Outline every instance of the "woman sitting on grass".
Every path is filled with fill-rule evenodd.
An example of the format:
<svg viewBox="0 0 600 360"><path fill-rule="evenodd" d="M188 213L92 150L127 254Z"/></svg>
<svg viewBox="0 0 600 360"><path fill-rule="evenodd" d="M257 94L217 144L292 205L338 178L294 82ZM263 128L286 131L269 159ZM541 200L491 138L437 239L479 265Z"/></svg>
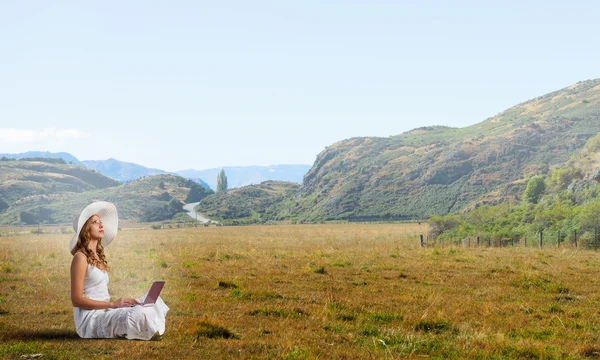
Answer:
<svg viewBox="0 0 600 360"><path fill-rule="evenodd" d="M118 220L116 208L113 204L101 201L88 205L74 221L73 226L76 233L71 240L69 248L73 256L71 267L71 298L74 309L74 317L77 334L83 338L120 338L150 340L157 332L162 335L165 329L165 316L169 309L160 297L152 307L136 306L144 300L145 296L138 299L128 298L121 298L111 302L108 290L109 279L107 271L108 267L104 252L104 246L108 246L116 236L118 225Z"/></svg>

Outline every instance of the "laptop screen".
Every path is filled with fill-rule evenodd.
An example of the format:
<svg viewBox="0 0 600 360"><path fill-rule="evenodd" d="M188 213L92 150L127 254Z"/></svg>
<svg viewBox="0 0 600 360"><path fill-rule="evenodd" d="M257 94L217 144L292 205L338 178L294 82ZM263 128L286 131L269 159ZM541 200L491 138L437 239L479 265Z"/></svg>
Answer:
<svg viewBox="0 0 600 360"><path fill-rule="evenodd" d="M144 301L143 305L147 305L154 304L158 298L165 283L165 281L155 281L152 285Z"/></svg>

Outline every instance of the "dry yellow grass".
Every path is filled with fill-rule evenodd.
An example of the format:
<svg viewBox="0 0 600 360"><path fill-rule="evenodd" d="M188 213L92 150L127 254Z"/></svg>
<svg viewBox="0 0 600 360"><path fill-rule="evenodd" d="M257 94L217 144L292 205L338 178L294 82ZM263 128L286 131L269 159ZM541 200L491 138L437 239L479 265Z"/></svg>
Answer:
<svg viewBox="0 0 600 360"><path fill-rule="evenodd" d="M69 296L69 266L71 257L66 248L70 236L61 234L9 236L0 237L0 355L8 359L41 352L47 358L262 358L308 359L319 358L418 358L423 356L453 358L582 358L600 355L598 315L600 254L589 250L513 248L467 248L419 249L418 234L426 232L426 225L374 224L321 225L228 227L121 231L116 241L107 250L111 276L109 287L112 296L139 296L155 278L167 280L162 297L170 307L166 333L159 341L91 340L79 339L75 333Z"/></svg>

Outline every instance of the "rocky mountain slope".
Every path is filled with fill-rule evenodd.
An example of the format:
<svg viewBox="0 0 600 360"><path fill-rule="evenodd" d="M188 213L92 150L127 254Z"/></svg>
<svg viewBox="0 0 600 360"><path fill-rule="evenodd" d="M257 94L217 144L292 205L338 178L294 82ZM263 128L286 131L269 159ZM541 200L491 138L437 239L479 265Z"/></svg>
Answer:
<svg viewBox="0 0 600 360"><path fill-rule="evenodd" d="M333 144L319 154L313 166L304 178L295 212L304 217L318 219L345 219L423 218L433 214L446 214L484 203L517 202L529 178L538 174L546 174L551 167L563 164L581 149L588 139L600 132L600 79L576 83L569 87L520 104L480 123L464 128L430 127L419 128L403 134L386 138L354 138Z"/></svg>

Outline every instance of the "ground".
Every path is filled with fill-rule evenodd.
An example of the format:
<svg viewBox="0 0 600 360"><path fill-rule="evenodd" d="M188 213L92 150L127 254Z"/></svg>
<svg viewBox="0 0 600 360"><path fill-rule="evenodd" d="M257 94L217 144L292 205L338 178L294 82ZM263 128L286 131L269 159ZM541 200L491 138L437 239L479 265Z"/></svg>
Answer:
<svg viewBox="0 0 600 360"><path fill-rule="evenodd" d="M109 290L113 298L124 296L137 297L147 290L153 280L167 280L162 296L170 308L165 335L152 341L100 340L79 339L75 333L69 289L70 256L67 247L71 234L17 234L0 236L0 355L5 358L19 358L24 355L44 354L44 358L275 358L279 359L434 358L580 358L600 356L598 317L600 253L570 248L468 248L464 247L420 248L418 235L427 233L426 224L323 224L232 227L206 227L162 230L122 229L106 251L110 268Z"/></svg>

